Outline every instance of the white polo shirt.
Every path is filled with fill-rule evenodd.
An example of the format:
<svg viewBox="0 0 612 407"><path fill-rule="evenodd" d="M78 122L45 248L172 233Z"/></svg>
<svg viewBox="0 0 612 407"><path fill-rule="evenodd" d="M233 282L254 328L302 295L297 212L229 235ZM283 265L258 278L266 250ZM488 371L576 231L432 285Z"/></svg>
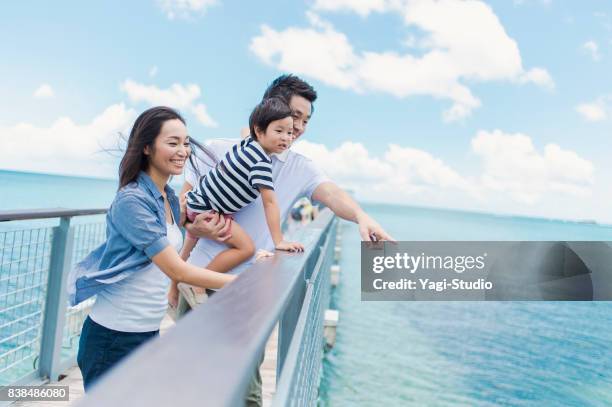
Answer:
<svg viewBox="0 0 612 407"><path fill-rule="evenodd" d="M322 183L330 180L322 171L317 168L311 160L291 150L287 150L281 154L272 154L272 171L276 195L282 222L287 216L294 203L300 198L305 197L311 198L315 189ZM259 196L255 201L246 206L234 215L235 221L243 228L253 241L257 250L262 249L270 251L274 251L274 244L269 231L261 198ZM205 267L220 252L226 249L227 245L208 239L201 238L189 257L188 262L200 267ZM220 159L235 144L241 139L214 139L205 144ZM185 171L185 178L192 186L197 185L198 177L189 164ZM252 264L253 258L230 271L231 274L238 274L248 268ZM202 175L211 167L199 159L198 166Z"/></svg>

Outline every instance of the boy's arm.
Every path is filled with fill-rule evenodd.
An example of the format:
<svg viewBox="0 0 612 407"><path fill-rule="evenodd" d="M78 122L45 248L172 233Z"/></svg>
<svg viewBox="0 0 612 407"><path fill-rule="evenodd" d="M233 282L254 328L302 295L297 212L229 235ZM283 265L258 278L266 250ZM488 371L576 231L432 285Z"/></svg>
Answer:
<svg viewBox="0 0 612 407"><path fill-rule="evenodd" d="M280 212L274 191L267 188L261 187L260 190L266 218L267 222L275 247L283 240L283 237L280 225Z"/></svg>
<svg viewBox="0 0 612 407"><path fill-rule="evenodd" d="M270 189L262 187L259 188L262 199L265 214L268 226L276 249L280 250L295 251L303 251L304 247L302 244L293 242L284 242L280 224L280 212L274 191Z"/></svg>

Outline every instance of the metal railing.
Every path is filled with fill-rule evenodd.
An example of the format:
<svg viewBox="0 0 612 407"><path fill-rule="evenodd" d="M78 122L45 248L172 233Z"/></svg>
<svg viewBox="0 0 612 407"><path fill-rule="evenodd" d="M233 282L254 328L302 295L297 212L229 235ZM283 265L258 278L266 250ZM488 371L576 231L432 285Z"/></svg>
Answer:
<svg viewBox="0 0 612 407"><path fill-rule="evenodd" d="M330 210L323 210L311 224L294 232L290 239L302 241L306 252L298 254L276 252L275 256L255 264L232 283L212 297L204 304L182 318L172 330L142 346L96 383L79 405L84 406L154 406L185 405L235 406L243 405L247 387L259 363L267 341L275 325L279 324L277 371L278 391L274 401L275 405L315 405L317 400L323 348L323 318L330 290L329 267L333 257L337 220Z"/></svg>
<svg viewBox="0 0 612 407"><path fill-rule="evenodd" d="M68 270L74 263L105 239L104 220L99 218L95 223L74 224L74 219L89 220L91 216L104 214L106 209L71 210L63 209L0 212L0 385L38 383L58 379L60 374L75 363L77 341L84 318L92 302L85 302L76 307L67 307L65 281Z"/></svg>
<svg viewBox="0 0 612 407"><path fill-rule="evenodd" d="M329 301L330 284L329 269L333 258L337 220L329 210L323 210L309 226L292 231L291 239L303 242L306 249L302 254L277 253L274 257L255 264L230 285L208 300L205 305L189 313L167 334L145 345L99 381L83 402L84 406L190 405L198 403L219 406L242 405L246 390L274 326L279 323L276 405L314 405L317 399L323 352L323 315ZM80 211L58 210L0 212L0 263L0 376L1 384L30 383L57 380L61 373L75 363L76 340L92 301L67 308L65 281L69 268L104 240L104 221L76 224L77 217L104 214L105 209ZM59 224L8 230L5 225L35 219L59 218Z"/></svg>
<svg viewBox="0 0 612 407"><path fill-rule="evenodd" d="M283 342L289 345L284 358L279 364L276 371L281 371L278 382L276 395L274 401L274 406L311 406L316 405L321 374L324 344L324 313L330 301L330 270L333 260L337 229L335 225L325 235L324 242L320 246L320 253L313 268L305 272L305 288L304 296L293 334L290 340Z"/></svg>

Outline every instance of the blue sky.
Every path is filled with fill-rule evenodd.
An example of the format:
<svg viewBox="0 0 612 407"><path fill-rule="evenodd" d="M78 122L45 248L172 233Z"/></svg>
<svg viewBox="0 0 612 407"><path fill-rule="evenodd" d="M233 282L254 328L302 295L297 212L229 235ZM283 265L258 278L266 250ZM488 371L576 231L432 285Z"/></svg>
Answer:
<svg viewBox="0 0 612 407"><path fill-rule="evenodd" d="M123 2L15 2L4 4L0 29L0 88L5 101L0 116L0 168L112 177L118 160L99 150L116 145L116 132L127 130L137 113L158 102L173 105L185 113L191 135L199 139L236 136L268 83L282 72L294 72L313 84L320 96L304 142L295 148L322 166L337 182L353 189L362 200L457 208L502 213L612 221L610 139L612 131L612 5L605 1L513 0L497 1L431 0L333 0L248 2L223 0L152 0Z"/></svg>

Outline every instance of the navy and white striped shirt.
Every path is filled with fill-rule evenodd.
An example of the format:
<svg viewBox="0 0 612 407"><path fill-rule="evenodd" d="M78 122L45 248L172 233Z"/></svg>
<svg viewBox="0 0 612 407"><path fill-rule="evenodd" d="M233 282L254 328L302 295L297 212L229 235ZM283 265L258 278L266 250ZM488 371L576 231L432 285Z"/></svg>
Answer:
<svg viewBox="0 0 612 407"><path fill-rule="evenodd" d="M250 136L248 136L229 150L218 164L206 174L198 179L198 183L186 196L188 208L196 212L212 210L225 214L235 213L255 200L259 195L259 188L274 189L272 174L272 162L260 144Z"/></svg>

